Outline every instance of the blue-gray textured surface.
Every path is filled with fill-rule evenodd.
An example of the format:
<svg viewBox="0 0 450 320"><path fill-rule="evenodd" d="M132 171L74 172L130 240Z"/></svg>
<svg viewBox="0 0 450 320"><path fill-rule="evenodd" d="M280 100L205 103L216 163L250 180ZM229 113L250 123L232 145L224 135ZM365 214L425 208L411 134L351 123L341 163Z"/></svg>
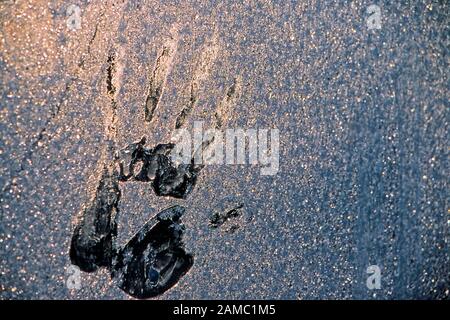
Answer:
<svg viewBox="0 0 450 320"><path fill-rule="evenodd" d="M61 1L1 1L0 6L0 68L1 72L0 145L0 298L100 299L130 297L112 283L107 270L81 275L82 289L70 290L66 287L69 245L77 214L89 197L107 139L108 107L105 79L108 53L117 51L117 144L122 147L146 135L151 144L167 142L184 101L188 100L192 68L211 38L217 46L217 56L200 88L197 106L188 120L210 121L214 109L235 77L242 79L242 93L227 121L227 127L280 129L280 170L276 176L261 176L258 166L208 166L201 174L196 188L186 201L157 197L142 183L123 184L118 237L124 241L160 210L176 203L185 206L186 248L195 255L193 267L174 288L161 295L161 299L184 298L283 299L356 298L360 299L449 298L450 290L448 175L449 9L447 1L373 1L381 7L382 29L369 30L366 25L368 1L306 1L143 1L97 2L75 1L82 13L81 30L69 30L66 25L66 5ZM176 32L178 44L155 118L150 124L143 120L147 81L159 51ZM208 228L208 217L227 195L245 202L245 214L234 234ZM366 289L366 268L371 265L381 266L381 290Z"/></svg>

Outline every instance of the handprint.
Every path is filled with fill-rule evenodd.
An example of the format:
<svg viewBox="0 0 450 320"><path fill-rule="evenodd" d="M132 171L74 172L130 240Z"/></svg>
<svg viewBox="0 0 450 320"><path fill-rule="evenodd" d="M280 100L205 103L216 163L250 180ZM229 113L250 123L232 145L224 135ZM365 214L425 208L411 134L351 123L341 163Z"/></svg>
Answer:
<svg viewBox="0 0 450 320"><path fill-rule="evenodd" d="M117 90L114 76L115 60L112 54L108 59L107 78L107 93L111 100L111 111L106 125L109 141L103 161L103 170L95 194L89 203L83 208L79 222L74 231L71 243L70 256L72 263L85 272L92 272L101 267L108 268L113 279L122 290L136 298L149 298L161 294L178 282L181 277L189 271L193 264L193 255L186 252L182 240L184 229L181 218L186 209L181 206L173 206L162 211L149 221L122 247L117 247L117 219L121 197L120 184L135 181L147 184L157 196L185 199L194 188L203 165L195 161L199 153L207 149L212 142L211 138L207 138L194 153L188 163L178 163L174 157L176 150L176 143L159 144L148 148L146 136L118 151L115 145L117 116L115 112L117 104L115 98ZM157 59L155 67L150 77L150 83L144 107L146 121L151 121L162 96L166 77L177 45L173 37ZM218 51L217 39L215 36L209 46L204 50L191 79L190 88L190 100L175 120L175 129L181 128L197 103L198 88L206 77ZM215 127L220 128L224 122L222 116L226 108L235 102L239 87L236 79L218 106L215 115Z"/></svg>

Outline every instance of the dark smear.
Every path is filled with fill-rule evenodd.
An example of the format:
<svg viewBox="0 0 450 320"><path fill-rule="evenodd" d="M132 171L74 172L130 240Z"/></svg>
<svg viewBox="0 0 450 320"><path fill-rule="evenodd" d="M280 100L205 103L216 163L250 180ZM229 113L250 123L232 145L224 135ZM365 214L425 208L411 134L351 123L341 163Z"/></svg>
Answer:
<svg viewBox="0 0 450 320"><path fill-rule="evenodd" d="M146 99L144 112L145 116L145 121L149 122L153 119L153 115L157 107L161 95L161 91L159 90L154 90L154 94L149 94Z"/></svg>
<svg viewBox="0 0 450 320"><path fill-rule="evenodd" d="M120 181L127 181L132 178L136 178L138 180L135 174L135 168L138 166L139 162L144 161L145 158L144 155L145 150L144 147L146 140L144 136L139 142L133 143L118 152L117 158L119 167L119 173L118 171ZM137 176L141 176L140 172Z"/></svg>
<svg viewBox="0 0 450 320"><path fill-rule="evenodd" d="M168 75L169 69L170 71L171 58L174 54L173 49L168 46L163 48L162 53L158 56L155 67L153 71L149 80L149 86L144 107L145 121L150 122L153 118L154 113L157 108L163 92L164 88L164 84Z"/></svg>
<svg viewBox="0 0 450 320"><path fill-rule="evenodd" d="M191 192L195 185L199 171L194 165L190 164L188 165L182 164L177 167L174 167L169 158L162 158L153 185L154 192L159 196L171 196L177 198L185 198Z"/></svg>
<svg viewBox="0 0 450 320"><path fill-rule="evenodd" d="M182 110L176 119L175 129L179 129L183 126L187 119L189 115L195 106L198 99L197 98L197 91L198 91L195 84L191 84L190 93L190 98L188 103Z"/></svg>
<svg viewBox="0 0 450 320"><path fill-rule="evenodd" d="M189 92L189 100L183 107L176 119L175 126L176 130L180 128L185 124L200 98L199 95L201 84L208 77L214 63L217 57L219 50L219 46L217 40L217 34L215 33L208 43L204 46L199 54L197 62L193 71L191 80L188 88Z"/></svg>
<svg viewBox="0 0 450 320"><path fill-rule="evenodd" d="M79 266L81 270L88 272L92 272L96 270L100 267L110 267L114 251L113 245L113 241L117 234L117 226L115 220L118 210L118 205L120 198L120 192L117 179L115 176L109 174L105 167L94 198L94 199L83 211L80 223L76 227L71 242L70 253L70 257L72 264Z"/></svg>
<svg viewBox="0 0 450 320"><path fill-rule="evenodd" d="M186 253L182 239L184 227L180 220L186 209L180 206L174 206L159 213L156 218L145 224L142 228L118 253L116 262L112 271L112 277L115 278L120 288L132 296L138 298L143 299L156 296L166 291L176 284L183 275L186 274L193 264L193 256Z"/></svg>
<svg viewBox="0 0 450 320"><path fill-rule="evenodd" d="M222 101L221 106L215 111L214 115L215 123L215 127L216 129L220 129L223 125L223 117L222 113L227 111L229 107L229 106L233 101L234 98L237 93L238 88L237 87L237 79L235 79L233 84L228 88L226 95Z"/></svg>
<svg viewBox="0 0 450 320"><path fill-rule="evenodd" d="M221 226L230 219L239 217L241 214L240 209L242 209L244 205L243 204L239 204L235 206L235 207L224 212L220 212L216 211L211 215L210 219L209 224L211 228L217 228Z"/></svg>
<svg viewBox="0 0 450 320"><path fill-rule="evenodd" d="M146 149L144 146L146 141L143 137L139 142L131 144L127 147L119 152L118 158L119 168L119 179L122 181L127 181L131 179L136 181L147 182L152 181L152 186L156 195L161 196L170 196L176 198L185 198L191 192L195 185L201 167L194 165L193 160L188 164L182 164L176 165L170 155L175 146L174 144L160 144L152 149Z"/></svg>
<svg viewBox="0 0 450 320"><path fill-rule="evenodd" d="M109 95L114 96L116 89L114 86L113 81L113 77L115 70L115 59L114 54L110 54L108 57L107 64L108 64L107 71L107 76L106 81L107 87L107 91Z"/></svg>

